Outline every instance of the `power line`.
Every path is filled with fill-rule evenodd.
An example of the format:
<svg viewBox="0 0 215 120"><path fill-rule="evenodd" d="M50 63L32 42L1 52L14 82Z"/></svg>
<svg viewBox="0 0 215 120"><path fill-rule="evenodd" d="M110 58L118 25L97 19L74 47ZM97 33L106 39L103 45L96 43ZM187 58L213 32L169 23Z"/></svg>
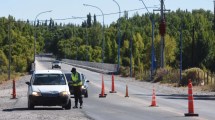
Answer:
<svg viewBox="0 0 215 120"><path fill-rule="evenodd" d="M76 19L81 18L85 19L88 17L85 17L81 16L79 17L75 16L77 17L73 17L69 18L71 17L67 18L57 19L53 19L51 20L58 21L67 20L72 19ZM140 11L138 10L147 9L145 8L136 8L138 9L124 10L127 12ZM114 12L112 13L104 13L104 16L115 15L115 14L124 13L122 12ZM157 8L155 7L146 7L149 8ZM95 15L98 16L102 16L100 13L99 15ZM42 21L46 21L44 20L39 20Z"/></svg>

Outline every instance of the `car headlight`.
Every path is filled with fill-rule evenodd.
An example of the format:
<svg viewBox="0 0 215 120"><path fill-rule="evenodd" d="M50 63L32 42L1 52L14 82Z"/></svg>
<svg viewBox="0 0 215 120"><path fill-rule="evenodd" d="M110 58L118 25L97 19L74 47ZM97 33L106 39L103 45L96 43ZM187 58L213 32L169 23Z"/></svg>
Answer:
<svg viewBox="0 0 215 120"><path fill-rule="evenodd" d="M32 96L41 96L41 93L39 92L32 92Z"/></svg>
<svg viewBox="0 0 215 120"><path fill-rule="evenodd" d="M82 85L82 89L86 89L86 86Z"/></svg>
<svg viewBox="0 0 215 120"><path fill-rule="evenodd" d="M68 96L70 93L66 91L62 91L64 92L60 92L60 96Z"/></svg>

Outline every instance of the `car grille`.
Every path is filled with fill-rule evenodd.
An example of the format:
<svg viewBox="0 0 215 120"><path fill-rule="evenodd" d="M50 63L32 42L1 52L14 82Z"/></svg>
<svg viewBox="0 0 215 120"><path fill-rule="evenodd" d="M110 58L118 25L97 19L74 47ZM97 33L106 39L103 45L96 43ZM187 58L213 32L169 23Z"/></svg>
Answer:
<svg viewBox="0 0 215 120"><path fill-rule="evenodd" d="M42 93L42 96L45 97L58 97L59 95L59 93Z"/></svg>

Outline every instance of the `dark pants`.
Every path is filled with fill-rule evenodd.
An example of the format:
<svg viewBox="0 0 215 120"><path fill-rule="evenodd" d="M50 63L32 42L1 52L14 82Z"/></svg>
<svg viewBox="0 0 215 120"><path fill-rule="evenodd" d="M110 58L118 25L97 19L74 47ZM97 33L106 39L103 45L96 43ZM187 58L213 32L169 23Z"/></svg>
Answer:
<svg viewBox="0 0 215 120"><path fill-rule="evenodd" d="M74 94L75 102L75 106L78 106L78 100L80 104L81 107L83 103L82 96L82 90L81 86L73 86L74 88Z"/></svg>

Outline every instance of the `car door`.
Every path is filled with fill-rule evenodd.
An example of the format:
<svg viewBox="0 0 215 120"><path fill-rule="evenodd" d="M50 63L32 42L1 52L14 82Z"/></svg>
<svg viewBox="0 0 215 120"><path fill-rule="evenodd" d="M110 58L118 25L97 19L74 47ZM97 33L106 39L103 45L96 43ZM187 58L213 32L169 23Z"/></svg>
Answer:
<svg viewBox="0 0 215 120"><path fill-rule="evenodd" d="M34 81L35 74L32 74L29 84L28 82L25 83L28 83L28 89L27 96L29 97L30 94L31 96L32 91L33 79Z"/></svg>

